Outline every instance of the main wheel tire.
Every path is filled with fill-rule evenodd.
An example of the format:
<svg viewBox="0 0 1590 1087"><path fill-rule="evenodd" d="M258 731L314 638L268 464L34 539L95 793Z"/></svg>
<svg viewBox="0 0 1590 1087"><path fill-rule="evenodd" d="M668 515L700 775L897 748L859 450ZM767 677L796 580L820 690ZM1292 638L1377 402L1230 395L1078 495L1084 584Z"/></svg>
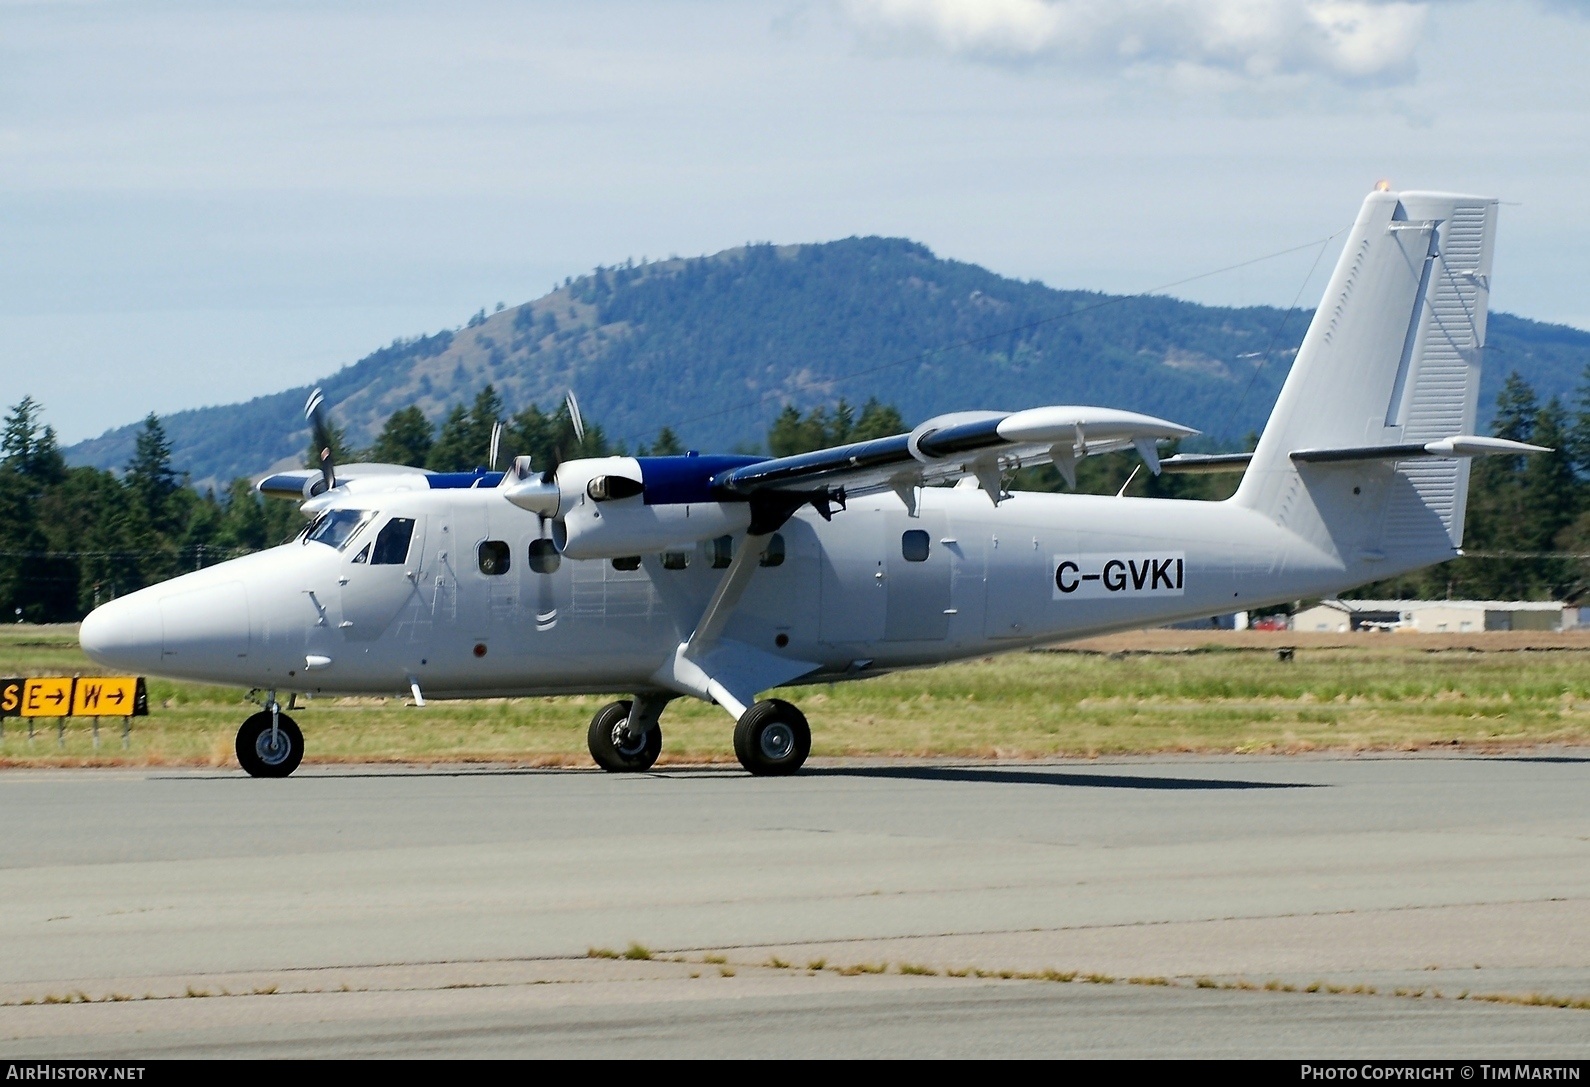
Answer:
<svg viewBox="0 0 1590 1087"><path fill-rule="evenodd" d="M781 776L796 773L810 754L811 736L807 720L797 707L778 698L756 702L738 720L734 736L735 752L743 767L754 776Z"/></svg>
<svg viewBox="0 0 1590 1087"><path fill-rule="evenodd" d="M603 770L613 773L646 771L655 763L661 752L663 739L660 723L654 723L637 743L627 736L626 724L633 704L629 699L606 704L593 718L588 731L588 747L593 758Z"/></svg>
<svg viewBox="0 0 1590 1087"><path fill-rule="evenodd" d="M236 740L236 754L240 765L250 776L277 778L289 776L298 767L304 755L305 745L302 733L291 717L278 712L274 734L272 714L266 710L250 716L239 729Z"/></svg>

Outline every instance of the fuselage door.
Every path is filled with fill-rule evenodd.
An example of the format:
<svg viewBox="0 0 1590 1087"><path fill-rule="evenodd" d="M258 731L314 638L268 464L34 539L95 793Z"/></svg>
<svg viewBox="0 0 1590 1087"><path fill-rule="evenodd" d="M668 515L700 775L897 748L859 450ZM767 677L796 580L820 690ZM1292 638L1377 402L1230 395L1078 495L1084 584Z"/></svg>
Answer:
<svg viewBox="0 0 1590 1087"><path fill-rule="evenodd" d="M819 639L828 644L864 643L880 640L884 633L887 591L884 544L889 519L883 510L855 509L842 511L816 529L821 549Z"/></svg>
<svg viewBox="0 0 1590 1087"><path fill-rule="evenodd" d="M992 639L1030 637L1040 630L1051 605L1050 558L1052 542L1017 523L990 534L985 550L986 570L985 636Z"/></svg>
<svg viewBox="0 0 1590 1087"><path fill-rule="evenodd" d="M951 570L957 556L945 546L947 519L942 510L923 510L918 517L909 517L902 511L887 518L885 562L885 586L887 606L884 641L943 640L948 634L951 602Z"/></svg>
<svg viewBox="0 0 1590 1087"><path fill-rule="evenodd" d="M342 631L350 641L372 641L380 637L400 614L410 610L429 616L429 604L422 599L425 517L390 516L385 518L377 517L374 528L365 530L363 541L357 541L347 549L339 577L342 587Z"/></svg>

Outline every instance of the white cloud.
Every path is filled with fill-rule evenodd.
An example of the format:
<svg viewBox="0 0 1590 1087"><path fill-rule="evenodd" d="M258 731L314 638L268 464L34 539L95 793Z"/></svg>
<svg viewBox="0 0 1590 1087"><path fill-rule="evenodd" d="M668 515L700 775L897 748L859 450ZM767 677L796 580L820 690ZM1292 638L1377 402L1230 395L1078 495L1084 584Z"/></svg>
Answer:
<svg viewBox="0 0 1590 1087"><path fill-rule="evenodd" d="M841 0L848 21L874 43L933 48L988 63L1029 65L1050 64L1117 70L1153 71L1194 79L1264 83L1318 79L1344 84L1383 84L1409 80L1415 72L1415 51L1423 36L1429 3L1404 0Z"/></svg>

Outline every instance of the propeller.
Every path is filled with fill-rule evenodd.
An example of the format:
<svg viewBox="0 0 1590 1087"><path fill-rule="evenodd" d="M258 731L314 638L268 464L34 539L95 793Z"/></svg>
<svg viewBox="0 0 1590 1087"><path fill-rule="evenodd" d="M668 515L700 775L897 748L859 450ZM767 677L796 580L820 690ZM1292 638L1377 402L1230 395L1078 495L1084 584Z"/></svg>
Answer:
<svg viewBox="0 0 1590 1087"><path fill-rule="evenodd" d="M537 544L551 543L547 524L559 504L559 493L555 478L556 466L543 474L534 470L530 455L516 456L499 485L508 489L506 493L510 501L536 514L538 525ZM559 620L553 577L543 576L535 579L538 587L535 619L537 630L550 630ZM540 574L551 574L561 560L553 543L549 561L546 548L532 545L532 559L540 552L539 562L554 564L547 568L535 567Z"/></svg>
<svg viewBox="0 0 1590 1087"><path fill-rule="evenodd" d="M585 429L577 398L571 389L566 395L565 406L573 441L569 443L567 434L561 434L551 450L550 461L542 471L536 473L529 456L517 456L500 485L507 487L509 500L523 508L536 513L538 521L538 541L550 540L548 527L561 501L556 477L559 467L584 442ZM558 614L553 577L538 578L538 597L535 618L538 630L549 629L557 623ZM496 444L494 439L493 458L495 463Z"/></svg>
<svg viewBox="0 0 1590 1087"><path fill-rule="evenodd" d="M337 487L334 467L333 450L336 442L325 405L325 398L321 388L316 387L306 403L305 415L311 427L316 464L323 476L322 486L314 490L315 495Z"/></svg>
<svg viewBox="0 0 1590 1087"><path fill-rule="evenodd" d="M557 422L558 416L551 417L557 426L557 432L549 450L547 463L533 472L529 456L517 456L498 485L508 489L508 499L522 508L535 512L544 519L556 515L560 502L557 477L561 464L579 455L586 433L575 392L569 390L559 415L567 415L566 423Z"/></svg>

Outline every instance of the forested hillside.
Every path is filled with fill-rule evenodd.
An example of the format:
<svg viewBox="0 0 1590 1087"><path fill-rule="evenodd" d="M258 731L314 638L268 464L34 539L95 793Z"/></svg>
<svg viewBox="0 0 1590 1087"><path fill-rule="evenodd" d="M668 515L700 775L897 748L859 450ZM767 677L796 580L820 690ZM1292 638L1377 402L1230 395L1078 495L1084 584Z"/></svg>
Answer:
<svg viewBox="0 0 1590 1087"><path fill-rule="evenodd" d="M304 522L293 502L261 500L244 477L236 479L220 494L179 480L161 421L151 414L139 428L132 455L119 474L87 466L68 467L31 397L22 399L6 418L0 441L0 614L38 621L74 620L99 602L169 577L285 540ZM1358 596L1582 599L1590 590L1590 372L1587 366L1581 387L1570 404L1554 396L1544 403L1518 374L1509 374L1495 403L1494 434L1552 449L1530 457L1486 457L1473 469L1464 557L1388 583L1358 588ZM476 464L500 421L503 460L522 453L545 465L557 457L606 455L614 450L600 421L589 419L579 435L566 409L546 413L533 404L510 416L497 390L487 384L436 427L412 405L390 413L370 448L355 447L333 434L337 462L366 458L454 472ZM871 398L858 408L843 400L804 412L785 406L766 432L765 447L778 456L901 432L905 424L896 408ZM1228 496L1238 476L1153 476L1143 471L1135 453L1086 458L1078 468L1080 491L1208 501ZM1047 465L1020 472L1013 486L1026 490L1062 490L1058 471ZM634 451L658 454L682 452L674 432L667 428Z"/></svg>
<svg viewBox="0 0 1590 1087"><path fill-rule="evenodd" d="M923 246L901 239L853 238L826 244L742 247L709 257L598 269L531 303L473 317L462 329L392 343L321 382L350 445L368 446L394 410L414 405L435 426L490 382L511 414L535 404L551 412L571 387L617 446L632 449L669 426L684 445L706 449L761 448L770 423L787 404L806 410L845 397L857 404L873 396L896 406L908 422L947 410L1081 403L1136 409L1197 427L1218 444L1231 446L1262 425L1311 315L1267 307L1217 308L1161 297L1105 295L1007 279L976 266L937 258ZM307 386L239 404L178 413L162 419L174 469L215 488L298 456L308 440L301 413ZM1542 397L1569 396L1590 358L1590 333L1495 314L1481 398L1485 421L1507 371L1520 373ZM133 454L139 426L130 425L65 450L69 463L121 469Z"/></svg>

